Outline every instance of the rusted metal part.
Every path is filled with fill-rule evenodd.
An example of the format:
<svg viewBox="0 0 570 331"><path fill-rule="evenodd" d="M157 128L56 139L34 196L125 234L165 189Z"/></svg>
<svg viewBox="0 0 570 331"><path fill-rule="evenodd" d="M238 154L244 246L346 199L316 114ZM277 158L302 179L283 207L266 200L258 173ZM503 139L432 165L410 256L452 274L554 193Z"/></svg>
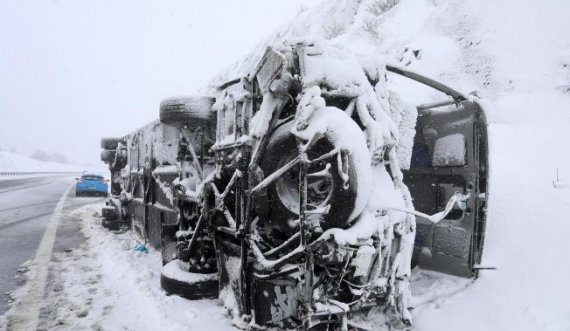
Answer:
<svg viewBox="0 0 570 331"><path fill-rule="evenodd" d="M287 254L275 260L267 260L258 246L252 239L249 239L248 242L257 261L256 266L259 270L264 271L273 271L278 268L293 261L305 255L305 250L299 245L293 250Z"/></svg>
<svg viewBox="0 0 570 331"><path fill-rule="evenodd" d="M338 155L342 151L338 148L335 148L329 152L322 155L312 160L310 160L309 159L308 164L312 164L317 163L321 161Z"/></svg>
<svg viewBox="0 0 570 331"><path fill-rule="evenodd" d="M272 184L283 175L296 166L300 163L300 159L301 158L297 157L278 170L268 176L264 179L252 189L250 190L250 194L254 195L265 189Z"/></svg>
<svg viewBox="0 0 570 331"><path fill-rule="evenodd" d="M216 227L217 232L218 231L232 236L236 236L237 235L237 231L234 228L222 226L220 226Z"/></svg>
<svg viewBox="0 0 570 331"><path fill-rule="evenodd" d="M254 276L259 279L276 279L279 277L281 277L289 275L299 271L299 267L295 265L290 267L289 267L282 270L278 272L275 272L268 274L253 273Z"/></svg>
<svg viewBox="0 0 570 331"><path fill-rule="evenodd" d="M306 222L307 200L307 170L308 156L305 151L300 151L299 156L300 163L299 170L299 204L300 208L299 213L300 239L300 249L304 251L305 256L304 271L304 285L303 302L302 306L304 318L303 325L303 330L308 330L309 326L309 316L312 310L313 285L314 267L314 261L313 252L307 248L309 238L310 236Z"/></svg>
<svg viewBox="0 0 570 331"><path fill-rule="evenodd" d="M200 235L200 233L202 230L205 224L204 218L201 215L198 220L192 236L188 244L188 252L191 253L196 245L197 239Z"/></svg>
<svg viewBox="0 0 570 331"><path fill-rule="evenodd" d="M284 250L296 245L297 245L298 247L301 234L300 232L296 232L295 234L288 239L282 244L262 254L267 258L271 258L282 253Z"/></svg>
<svg viewBox="0 0 570 331"><path fill-rule="evenodd" d="M267 102L273 104L274 106L271 112L272 115L267 127L267 132L272 132L278 120L284 106L288 100L287 96L284 98L282 97L280 98L270 94L263 96L263 102ZM254 149L250 163L250 166L258 165L261 157L264 153L268 143L269 138L269 134L264 134L259 140Z"/></svg>
<svg viewBox="0 0 570 331"><path fill-rule="evenodd" d="M199 176L200 176L200 180L203 180L205 176L204 175L203 173L202 166L199 161L198 157L192 144L188 143L188 145L187 147L189 152L191 153L192 159L193 164L198 172ZM202 155L202 159L204 159L203 157Z"/></svg>
<svg viewBox="0 0 570 331"><path fill-rule="evenodd" d="M233 189L235 184L237 180L243 176L243 173L239 170L236 169L228 184L227 184L222 193L220 193L216 185L212 181L210 184L214 194L215 198L215 208L225 212L226 209L224 200L228 195L231 189ZM235 226L235 221L234 224Z"/></svg>
<svg viewBox="0 0 570 331"><path fill-rule="evenodd" d="M243 216L238 233L240 240L240 284L242 288L242 305L246 313L251 313L250 316L254 316L252 305L255 301L254 292L252 289L251 280L251 267L249 262L250 252L250 248L248 240L251 236L251 226L254 221L252 215L253 202L252 195L248 192L253 186L255 182L255 178L253 169L250 162L247 169L246 177L241 179L243 184L240 193L240 208L242 208Z"/></svg>
<svg viewBox="0 0 570 331"><path fill-rule="evenodd" d="M237 229L237 224L235 220L232 216L228 208L224 205L222 208L223 213L231 228L236 229Z"/></svg>
<svg viewBox="0 0 570 331"><path fill-rule="evenodd" d="M257 79L260 89L263 94L269 93L271 85L281 74L284 69L285 69L286 61L285 57L279 52L278 52L272 47L267 47L266 51L257 65L249 76L250 77L254 77Z"/></svg>

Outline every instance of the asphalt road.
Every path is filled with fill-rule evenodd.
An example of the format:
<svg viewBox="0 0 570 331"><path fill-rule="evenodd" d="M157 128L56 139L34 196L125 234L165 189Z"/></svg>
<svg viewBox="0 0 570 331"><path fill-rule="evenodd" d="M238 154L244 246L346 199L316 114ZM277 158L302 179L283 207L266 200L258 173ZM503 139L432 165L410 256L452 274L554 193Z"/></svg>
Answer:
<svg viewBox="0 0 570 331"><path fill-rule="evenodd" d="M21 265L34 258L47 226L61 197L74 182L72 177L50 176L23 179L0 180L0 297L0 317L8 310L8 296L3 294L11 293L21 285ZM74 220L67 217L59 221L53 252L74 248L81 243L82 237L78 220ZM63 206L64 211L76 208L103 199L85 197L75 198L75 191L71 188Z"/></svg>

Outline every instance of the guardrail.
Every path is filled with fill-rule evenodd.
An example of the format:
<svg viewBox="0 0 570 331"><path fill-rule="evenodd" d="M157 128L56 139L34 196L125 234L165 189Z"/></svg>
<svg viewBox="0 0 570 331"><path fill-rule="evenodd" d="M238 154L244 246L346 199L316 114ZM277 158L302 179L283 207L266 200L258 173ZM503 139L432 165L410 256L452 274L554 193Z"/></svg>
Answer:
<svg viewBox="0 0 570 331"><path fill-rule="evenodd" d="M0 172L0 177L19 176L40 175L59 175L74 174L78 174L82 173L78 171L76 172Z"/></svg>

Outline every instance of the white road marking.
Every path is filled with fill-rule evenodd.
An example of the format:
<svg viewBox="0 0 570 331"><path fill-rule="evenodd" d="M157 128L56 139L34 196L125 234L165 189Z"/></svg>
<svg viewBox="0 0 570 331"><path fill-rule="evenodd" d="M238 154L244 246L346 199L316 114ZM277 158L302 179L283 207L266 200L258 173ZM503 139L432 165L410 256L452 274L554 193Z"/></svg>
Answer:
<svg viewBox="0 0 570 331"><path fill-rule="evenodd" d="M49 269L49 265L56 236L57 229L66 198L73 186L72 184L62 196L57 204L44 233L37 252L30 269L29 278L25 286L24 291L16 300L7 314L8 320L8 329L12 331L23 331L36 330L38 325L40 309L44 294Z"/></svg>

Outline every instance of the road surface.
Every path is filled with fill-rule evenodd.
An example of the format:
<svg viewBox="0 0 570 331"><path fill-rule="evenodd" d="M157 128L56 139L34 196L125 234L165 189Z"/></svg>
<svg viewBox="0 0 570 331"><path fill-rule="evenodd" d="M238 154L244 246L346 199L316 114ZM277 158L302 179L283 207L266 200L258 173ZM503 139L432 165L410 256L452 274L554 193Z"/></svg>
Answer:
<svg viewBox="0 0 570 331"><path fill-rule="evenodd" d="M74 184L74 177L52 176L21 179L0 180L0 250L2 258L0 260L0 293L3 297L0 301L0 316L7 312L9 295L3 295L13 292L21 285L22 264L37 257L40 245L45 239L48 225L53 222L54 217L59 218L55 224L57 231L51 244L49 252L55 252L75 248L81 241L82 237L77 220L59 216L66 213L53 214L60 202L60 210L67 210L100 200L102 198L76 198L74 190L69 188ZM48 260L52 257L48 255Z"/></svg>

